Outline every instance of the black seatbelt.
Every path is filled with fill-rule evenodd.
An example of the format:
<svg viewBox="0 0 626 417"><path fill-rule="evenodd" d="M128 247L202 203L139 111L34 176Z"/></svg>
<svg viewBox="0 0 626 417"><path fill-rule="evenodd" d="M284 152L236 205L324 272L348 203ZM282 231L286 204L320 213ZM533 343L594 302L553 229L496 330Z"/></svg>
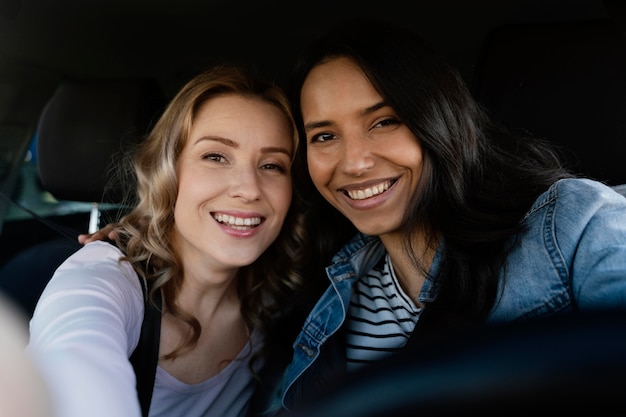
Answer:
<svg viewBox="0 0 626 417"><path fill-rule="evenodd" d="M140 277L140 281L144 292L144 304L145 308L144 317L142 324L140 338L138 344L131 356L130 360L135 371L137 384L137 392L141 407L143 416L147 417L151 401L153 391L159 351L162 302L161 290L155 291L154 297L152 303L148 295L154 281L147 282Z"/></svg>

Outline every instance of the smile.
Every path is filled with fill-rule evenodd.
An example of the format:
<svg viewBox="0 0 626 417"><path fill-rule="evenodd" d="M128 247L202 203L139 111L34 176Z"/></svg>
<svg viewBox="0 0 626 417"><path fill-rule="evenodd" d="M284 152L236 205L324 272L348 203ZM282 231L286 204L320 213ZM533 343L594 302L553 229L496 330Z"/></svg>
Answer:
<svg viewBox="0 0 626 417"><path fill-rule="evenodd" d="M248 218L237 217L220 213L216 213L218 214L213 214L213 218L221 224L226 225L234 229L239 230L246 230L257 227L261 223L262 219L259 217L246 217Z"/></svg>
<svg viewBox="0 0 626 417"><path fill-rule="evenodd" d="M370 198L374 196L382 193L386 191L393 185L394 181L386 181L374 186L363 189L357 190L346 190L345 193L350 199L355 200L364 200Z"/></svg>

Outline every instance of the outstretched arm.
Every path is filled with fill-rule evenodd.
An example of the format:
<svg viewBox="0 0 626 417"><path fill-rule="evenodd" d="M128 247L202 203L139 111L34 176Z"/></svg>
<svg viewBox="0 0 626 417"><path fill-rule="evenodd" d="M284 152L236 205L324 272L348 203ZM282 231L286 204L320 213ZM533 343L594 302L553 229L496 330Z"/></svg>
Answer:
<svg viewBox="0 0 626 417"><path fill-rule="evenodd" d="M68 259L57 269L40 298L29 324L30 336L27 352L35 359L44 379L50 388L56 415L67 417L104 417L117 416L140 417L141 411L137 396L135 374L129 358L139 338L143 317L143 297L141 285L130 264L118 261L122 254L118 249L102 242L95 242L82 248Z"/></svg>

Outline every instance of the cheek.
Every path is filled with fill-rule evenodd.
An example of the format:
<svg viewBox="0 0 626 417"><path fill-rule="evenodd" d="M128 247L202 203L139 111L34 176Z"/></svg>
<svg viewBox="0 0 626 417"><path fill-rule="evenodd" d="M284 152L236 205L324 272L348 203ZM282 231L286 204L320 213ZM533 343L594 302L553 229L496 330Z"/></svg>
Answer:
<svg viewBox="0 0 626 417"><path fill-rule="evenodd" d="M178 182L178 188L176 198L175 208L178 208L180 204L185 204L189 194L191 193L193 196L193 183L189 183L187 180L187 176L183 175L179 175Z"/></svg>
<svg viewBox="0 0 626 417"><path fill-rule="evenodd" d="M402 167L412 172L415 177L415 175L420 176L423 168L423 154L421 145L413 139L395 142L395 144L388 145L386 149L386 155L388 160L393 162L397 166ZM381 154L385 151L382 149Z"/></svg>
<svg viewBox="0 0 626 417"><path fill-rule="evenodd" d="M423 161L423 154L421 148L417 148L413 153L409 153L409 158L406 159L411 162L407 162L408 166L411 166L417 181L421 177L424 166Z"/></svg>
<svg viewBox="0 0 626 417"><path fill-rule="evenodd" d="M186 173L179 176L177 203L189 204L191 202L207 194L208 187L206 182L202 182L202 176L198 175L194 175L191 173Z"/></svg>
<svg viewBox="0 0 626 417"><path fill-rule="evenodd" d="M280 184L275 183L267 184L266 189L268 191L267 198L270 199L272 205L276 213L279 213L282 217L281 221L283 221L290 207L293 193L291 180Z"/></svg>
<svg viewBox="0 0 626 417"><path fill-rule="evenodd" d="M274 216L273 215L272 227L273 229L272 234L274 240L277 237L284 226L287 215L291 206L292 198L292 190L290 186L288 191L282 191L275 187L273 193L266 197L272 199L271 205Z"/></svg>
<svg viewBox="0 0 626 417"><path fill-rule="evenodd" d="M209 173L203 170L196 170L190 169L181 171L178 176L178 188L175 207L179 213L190 212L195 212L206 203L224 194L227 190L226 186L227 182L226 178L219 176L218 169L214 172Z"/></svg>

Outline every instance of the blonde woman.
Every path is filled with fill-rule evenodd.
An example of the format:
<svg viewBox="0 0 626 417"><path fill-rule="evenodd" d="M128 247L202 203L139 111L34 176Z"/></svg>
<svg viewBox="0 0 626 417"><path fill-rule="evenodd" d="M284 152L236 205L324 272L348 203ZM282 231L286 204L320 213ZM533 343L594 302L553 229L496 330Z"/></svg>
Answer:
<svg viewBox="0 0 626 417"><path fill-rule="evenodd" d="M141 416L141 409L136 390L136 377L129 359L139 341L144 312L144 284L150 301L158 294L162 299L158 360L149 411L149 416L244 416L263 361L264 332L279 312L281 305L302 280L297 268L303 235L293 197L291 166L299 140L284 92L272 84L256 78L235 66L216 67L191 79L173 99L154 128L134 154L134 170L137 182L137 205L115 227L117 233L114 244L100 240L86 245L60 265L40 298L30 325L30 350L35 351L55 401L55 416Z"/></svg>

